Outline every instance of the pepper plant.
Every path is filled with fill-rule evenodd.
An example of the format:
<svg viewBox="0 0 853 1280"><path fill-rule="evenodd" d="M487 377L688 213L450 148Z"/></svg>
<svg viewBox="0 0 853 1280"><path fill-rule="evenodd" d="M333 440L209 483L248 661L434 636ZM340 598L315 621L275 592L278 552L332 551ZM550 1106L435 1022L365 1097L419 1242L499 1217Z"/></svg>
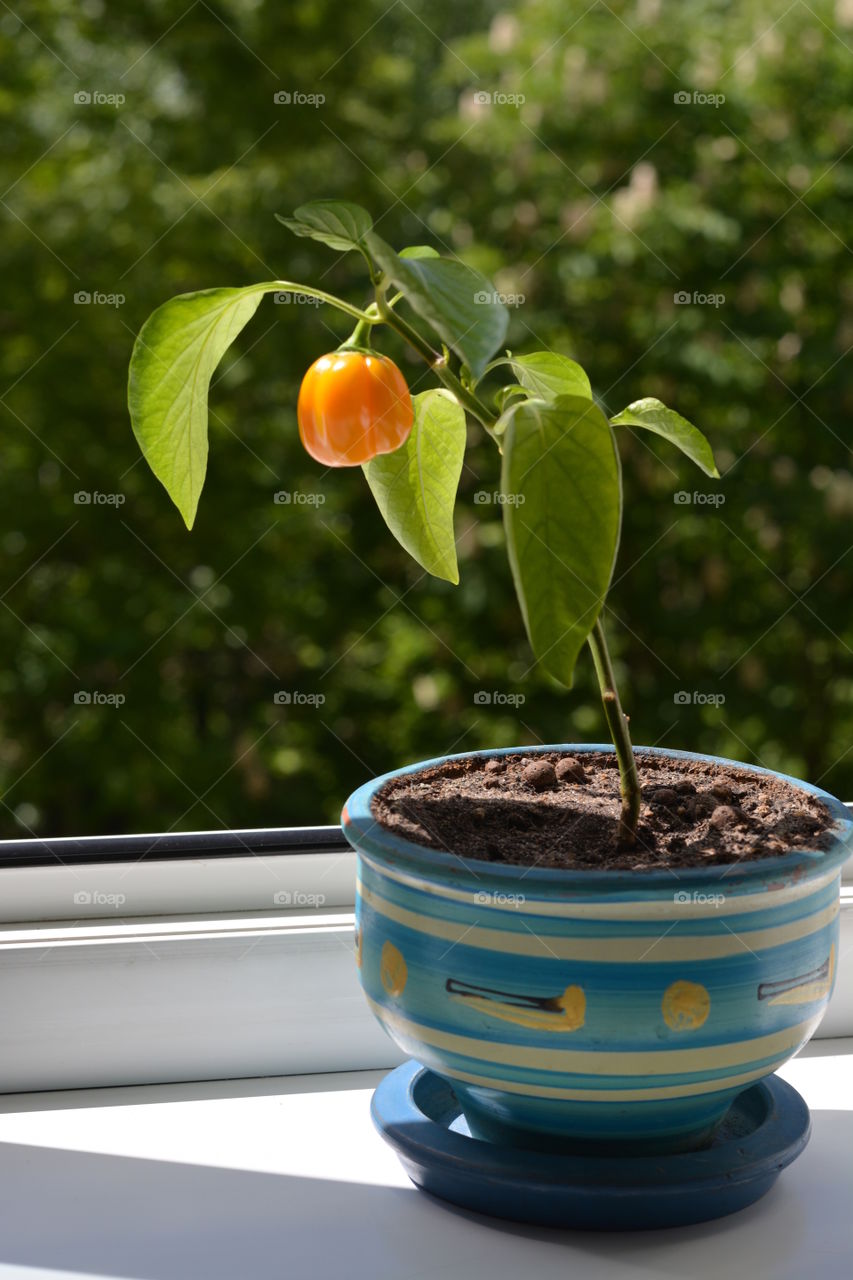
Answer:
<svg viewBox="0 0 853 1280"><path fill-rule="evenodd" d="M353 203L332 200L307 203L280 221L294 233L362 257L374 296L364 308L309 285L277 279L239 288L214 288L174 297L151 315L136 338L129 369L129 406L133 430L148 463L191 529L205 478L208 450L208 391L212 373L268 292L291 291L313 297L349 315L357 323L348 341L313 363L303 381L296 413L303 445L323 465L360 465L389 530L421 566L436 577L459 583L453 517L470 416L491 436L501 456L501 486L508 557L524 623L535 656L557 681L568 688L583 644L590 647L619 768L622 803L618 840L624 848L636 842L641 794L627 718L621 706L601 619L618 549L622 512L621 470L615 435L622 427L640 428L665 437L712 478L718 476L711 448L699 430L657 399L639 399L608 421L593 397L587 373L573 359L550 351L501 354L509 315L492 283L478 272L423 245L396 251L375 232L369 213ZM428 365L438 385L411 398L400 369L374 348L384 328L401 336ZM492 372L506 377L491 395L481 385Z"/></svg>

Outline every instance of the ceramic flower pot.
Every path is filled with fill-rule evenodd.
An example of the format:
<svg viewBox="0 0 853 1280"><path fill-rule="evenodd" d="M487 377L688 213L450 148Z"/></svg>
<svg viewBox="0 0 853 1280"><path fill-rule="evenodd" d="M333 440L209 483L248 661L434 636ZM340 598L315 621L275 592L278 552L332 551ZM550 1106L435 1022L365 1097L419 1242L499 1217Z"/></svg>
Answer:
<svg viewBox="0 0 853 1280"><path fill-rule="evenodd" d="M388 780L440 762L436 760L383 776L352 794L341 817L345 833L358 853L357 956L363 989L374 1013L397 1045L451 1082L474 1136L515 1146L576 1151L679 1151L702 1146L737 1094L787 1061L813 1035L831 995L838 943L840 867L853 848L853 821L842 803L813 786L785 779L825 802L835 818L831 848L710 868L638 871L569 871L493 863L425 848L385 831L371 816L371 797ZM657 750L657 757L715 762L711 757ZM540 748L579 753L609 749L597 745Z"/></svg>

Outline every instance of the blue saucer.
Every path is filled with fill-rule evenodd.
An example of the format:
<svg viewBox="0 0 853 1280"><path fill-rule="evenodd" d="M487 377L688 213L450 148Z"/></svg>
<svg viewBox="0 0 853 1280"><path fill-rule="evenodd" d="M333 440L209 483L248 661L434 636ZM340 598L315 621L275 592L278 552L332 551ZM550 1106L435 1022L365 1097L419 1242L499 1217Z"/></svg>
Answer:
<svg viewBox="0 0 853 1280"><path fill-rule="evenodd" d="M795 1089L774 1075L745 1089L734 1101L708 1147L694 1152L661 1156L602 1157L548 1154L495 1145L471 1137L450 1083L413 1060L392 1071L377 1087L370 1107L374 1123L398 1155L409 1177L419 1188L456 1205L494 1217L556 1227L595 1230L634 1230L681 1226L722 1217L754 1203L768 1191L780 1173L804 1148L810 1135L810 1117L806 1103Z"/></svg>

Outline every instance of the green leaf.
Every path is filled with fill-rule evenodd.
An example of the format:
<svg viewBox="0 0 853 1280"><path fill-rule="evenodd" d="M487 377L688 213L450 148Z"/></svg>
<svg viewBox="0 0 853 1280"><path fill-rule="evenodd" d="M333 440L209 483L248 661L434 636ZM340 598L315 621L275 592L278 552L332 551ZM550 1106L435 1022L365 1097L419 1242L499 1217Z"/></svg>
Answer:
<svg viewBox="0 0 853 1280"><path fill-rule="evenodd" d="M371 230L373 224L369 213L359 205L345 201L325 200L307 203L298 207L291 218L275 215L277 220L298 236L311 238L324 243L334 249L345 251L356 249L363 251L363 239Z"/></svg>
<svg viewBox="0 0 853 1280"><path fill-rule="evenodd" d="M611 420L614 426L632 426L646 429L665 438L675 445L707 475L719 479L719 472L716 466L710 444L704 435L688 421L656 399L645 398L633 403Z"/></svg>
<svg viewBox="0 0 853 1280"><path fill-rule="evenodd" d="M363 467L368 483L387 526L398 541L422 567L435 576L455 584L459 582L453 521L453 513L466 442L465 412L447 390L431 390L413 397L415 415L413 428L407 442L394 452L376 457Z"/></svg>
<svg viewBox="0 0 853 1280"><path fill-rule="evenodd" d="M496 390L494 397L495 402L500 412L503 413L509 400L516 395L527 395L527 390L524 386L517 384L505 384Z"/></svg>
<svg viewBox="0 0 853 1280"><path fill-rule="evenodd" d="M534 397L551 400L561 396L579 396L592 399L590 382L583 368L576 362L562 355L546 351L541 351L522 356L508 356L504 362L510 366L518 380Z"/></svg>
<svg viewBox="0 0 853 1280"><path fill-rule="evenodd" d="M399 258L411 259L440 258L440 253L430 246L420 245L416 245L407 247L399 251Z"/></svg>
<svg viewBox="0 0 853 1280"><path fill-rule="evenodd" d="M145 458L183 516L188 528L192 528L205 476L208 451L207 430L209 382L225 352L255 312L263 295L270 292L306 294L330 305L361 321L365 313L340 298L310 286L282 280L265 282L241 288L218 288L177 296L156 309L143 326L135 342L129 367L128 402L133 429Z"/></svg>
<svg viewBox="0 0 853 1280"><path fill-rule="evenodd" d="M385 274L402 293L414 311L427 322L470 368L475 377L482 373L490 357L502 345L508 325L508 312L499 300L493 284L482 274L459 262L442 258L402 259L376 233L370 232L365 239L367 250Z"/></svg>
<svg viewBox="0 0 853 1280"><path fill-rule="evenodd" d="M143 326L135 342L129 368L128 401L133 430L145 458L179 510L188 528L192 527L205 477L208 453L207 408L209 381L224 353L254 314L265 291L278 287L275 283L244 288L218 288L177 296L156 309Z"/></svg>
<svg viewBox="0 0 853 1280"><path fill-rule="evenodd" d="M509 408L503 446L502 488L509 559L523 617L535 656L558 681L570 687L577 657L605 601L618 546L621 520L621 474L612 431L600 409L584 396L562 397L553 402L527 400Z"/></svg>

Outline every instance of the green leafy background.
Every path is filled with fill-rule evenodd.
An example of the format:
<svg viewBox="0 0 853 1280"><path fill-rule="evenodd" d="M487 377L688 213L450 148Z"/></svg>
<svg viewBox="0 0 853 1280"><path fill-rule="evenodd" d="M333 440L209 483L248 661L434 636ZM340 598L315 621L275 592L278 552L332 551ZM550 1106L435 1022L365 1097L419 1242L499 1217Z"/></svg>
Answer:
<svg viewBox="0 0 853 1280"><path fill-rule="evenodd" d="M35 0L20 16L0 10L3 65L0 344L0 826L3 836L314 823L334 819L347 792L371 773L445 750L605 736L590 663L581 658L573 691L563 694L532 663L509 576L498 504L499 457L472 427L456 518L461 587L426 578L386 531L360 471L324 473L300 450L294 422L300 371L349 332L348 320L306 303L265 300L214 376L209 474L192 535L142 461L128 423L124 383L134 334L155 307L177 292L286 277L367 301L360 259L293 236L274 219L315 197L350 199L371 209L379 235L396 246L428 243L492 277L510 303L510 348L556 350L584 364L599 402L611 415L642 397L659 397L709 436L724 478L710 481L666 441L634 428L617 429L624 466L624 528L607 625L636 739L766 762L853 796L853 598L851 425L853 106L849 94L853 17L849 4L710 0L499 4L276 3ZM430 384L421 367L390 341L417 394ZM75 704L79 690L124 696L123 706ZM74 503L75 492L124 495L124 505ZM124 296L122 305L74 303L79 291ZM124 104L74 102L78 93L126 96ZM725 496L724 504L674 501L681 493ZM276 491L324 499L275 504ZM277 690L326 701L274 702Z"/></svg>

